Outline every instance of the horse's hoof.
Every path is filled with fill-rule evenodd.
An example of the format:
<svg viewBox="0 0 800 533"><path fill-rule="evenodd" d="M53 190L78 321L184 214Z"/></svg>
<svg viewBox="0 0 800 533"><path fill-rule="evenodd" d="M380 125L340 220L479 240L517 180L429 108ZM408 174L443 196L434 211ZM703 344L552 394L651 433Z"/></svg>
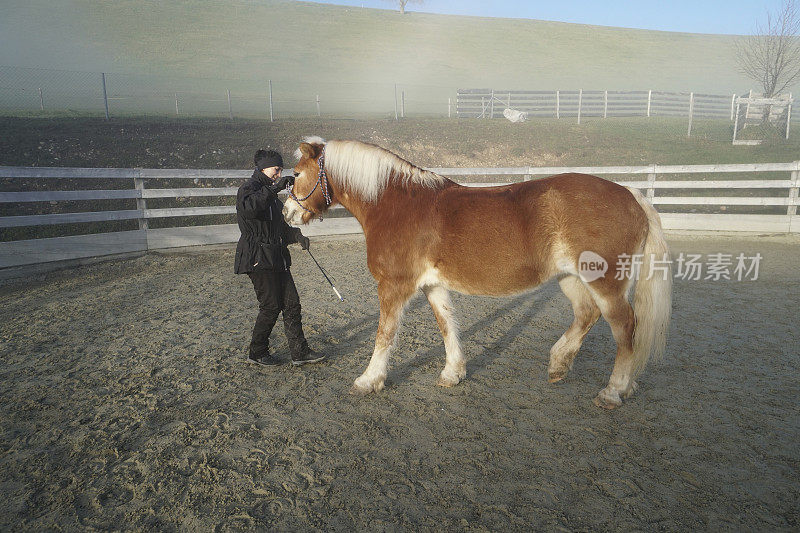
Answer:
<svg viewBox="0 0 800 533"><path fill-rule="evenodd" d="M567 370L558 370L560 371L549 372L548 379L549 383L556 383L563 380L567 374Z"/></svg>
<svg viewBox="0 0 800 533"><path fill-rule="evenodd" d="M457 378L446 378L441 375L437 382L437 386L448 388L456 385L461 381Z"/></svg>
<svg viewBox="0 0 800 533"><path fill-rule="evenodd" d="M373 389L364 389L357 387L355 384L350 388L349 393L350 395L359 396L365 396L371 393Z"/></svg>
<svg viewBox="0 0 800 533"><path fill-rule="evenodd" d="M448 388L457 385L460 381L466 377L466 369L462 368L456 372L450 372L444 371L440 374L440 378L437 382L437 386L445 387Z"/></svg>
<svg viewBox="0 0 800 533"><path fill-rule="evenodd" d="M360 377L354 383L350 390L350 395L357 395L362 396L367 395L374 392L376 393L381 391L384 387L384 380L375 381L371 382L365 380L360 383Z"/></svg>
<svg viewBox="0 0 800 533"><path fill-rule="evenodd" d="M618 392L612 389L607 388L600 391L593 401L595 405L601 408L611 410L620 407L622 404L622 400Z"/></svg>
<svg viewBox="0 0 800 533"><path fill-rule="evenodd" d="M631 383L630 387L622 396L622 398L627 399L631 398L638 389L639 387L638 385L635 381Z"/></svg>

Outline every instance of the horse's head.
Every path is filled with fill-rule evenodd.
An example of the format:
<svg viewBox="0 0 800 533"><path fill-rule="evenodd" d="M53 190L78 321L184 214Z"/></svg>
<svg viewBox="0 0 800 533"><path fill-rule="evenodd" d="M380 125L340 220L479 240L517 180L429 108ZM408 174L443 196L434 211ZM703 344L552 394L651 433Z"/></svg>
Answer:
<svg viewBox="0 0 800 533"><path fill-rule="evenodd" d="M308 223L311 219L319 217L329 208L332 202L332 194L324 168L324 141L317 137L301 143L298 151L300 159L294 168L295 181L283 209L284 218L288 223L296 225Z"/></svg>

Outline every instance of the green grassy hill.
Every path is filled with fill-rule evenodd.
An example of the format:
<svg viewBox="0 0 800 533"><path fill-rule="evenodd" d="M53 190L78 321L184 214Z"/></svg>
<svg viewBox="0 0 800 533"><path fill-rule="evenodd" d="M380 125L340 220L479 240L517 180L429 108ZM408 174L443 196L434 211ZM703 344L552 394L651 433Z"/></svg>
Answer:
<svg viewBox="0 0 800 533"><path fill-rule="evenodd" d="M731 44L736 37L636 30L542 21L422 14L288 1L138 0L5 0L0 25L0 64L177 77L247 79L347 87L343 84L402 84L452 90L457 87L491 87L501 89L639 89L731 93L755 86L737 72Z"/></svg>

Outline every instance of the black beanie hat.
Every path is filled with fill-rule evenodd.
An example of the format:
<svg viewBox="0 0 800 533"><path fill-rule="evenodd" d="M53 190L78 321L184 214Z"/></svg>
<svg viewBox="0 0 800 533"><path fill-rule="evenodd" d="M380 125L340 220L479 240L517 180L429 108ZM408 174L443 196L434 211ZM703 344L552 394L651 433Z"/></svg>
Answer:
<svg viewBox="0 0 800 533"><path fill-rule="evenodd" d="M271 150L257 150L254 156L254 164L258 170L263 170L263 169L277 166L279 167L283 167L283 161L281 156L277 151Z"/></svg>

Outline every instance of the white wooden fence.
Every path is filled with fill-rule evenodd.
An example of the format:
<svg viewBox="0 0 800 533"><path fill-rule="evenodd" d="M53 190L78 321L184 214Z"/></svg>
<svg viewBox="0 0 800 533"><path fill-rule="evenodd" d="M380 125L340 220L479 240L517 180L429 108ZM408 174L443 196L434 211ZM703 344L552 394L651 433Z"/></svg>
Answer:
<svg viewBox="0 0 800 533"><path fill-rule="evenodd" d="M483 119L502 118L504 109L509 108L527 113L531 117L548 117L557 118L576 117L579 124L582 117L688 117L690 121L689 134L692 119L712 119L736 121L739 130L749 121L741 120L737 111L741 102L747 105L743 115L752 123L761 121L761 107L751 105L748 99L755 97L752 90L743 94L709 94L690 92L668 92L651 90L633 91L586 90L524 91L486 89L458 89L455 109L458 118L479 118ZM800 120L800 115L791 113L792 98L790 94L780 96L781 106L774 106L773 113L778 115L776 122L780 122L781 131L788 137L790 122Z"/></svg>
<svg viewBox="0 0 800 533"><path fill-rule="evenodd" d="M560 118L567 117L598 117L663 116L726 119L734 120L735 94L719 95L689 92L681 93L649 90L635 91L584 90L522 91L487 89L459 89L457 93L456 112L458 117L475 118L502 118L504 108L512 108L527 113L531 116Z"/></svg>
<svg viewBox="0 0 800 533"><path fill-rule="evenodd" d="M64 202L80 200L130 200L135 209L0 216L0 229L76 223L93 223L126 220L138 220L138 230L0 242L0 269L45 263L142 252L153 249L234 242L240 235L236 224L150 228L149 221L157 218L233 214L236 208L231 205L191 207L148 208L147 199L236 196L236 187L146 188L147 180L163 179L245 180L251 171L229 170L0 167L0 179L7 183L24 182L29 189L32 182L66 179L92 179L107 183L111 180L128 180L132 188L111 190L44 190L0 192L0 215L9 210L2 207L34 202ZM761 206L784 209L784 214L662 213L662 220L666 230L773 232L800 232L800 221L797 214L800 161L788 163L778 163L672 166L572 167L456 168L432 168L436 173L455 178L469 178L469 186L497 185L497 176L518 181L567 172L578 172L612 177L614 181L643 190L655 206ZM362 232L358 222L349 216L316 222L303 230L306 235L337 235ZM716 191L710 195L669 195L669 191L701 190ZM724 193L732 189L765 191L756 196L740 196ZM710 174L734 174L725 180L705 179ZM688 175L703 175L703 179L683 179ZM486 177L486 182L476 183L475 178ZM759 172L770 175L757 180ZM754 175L754 179L742 179L743 175Z"/></svg>

